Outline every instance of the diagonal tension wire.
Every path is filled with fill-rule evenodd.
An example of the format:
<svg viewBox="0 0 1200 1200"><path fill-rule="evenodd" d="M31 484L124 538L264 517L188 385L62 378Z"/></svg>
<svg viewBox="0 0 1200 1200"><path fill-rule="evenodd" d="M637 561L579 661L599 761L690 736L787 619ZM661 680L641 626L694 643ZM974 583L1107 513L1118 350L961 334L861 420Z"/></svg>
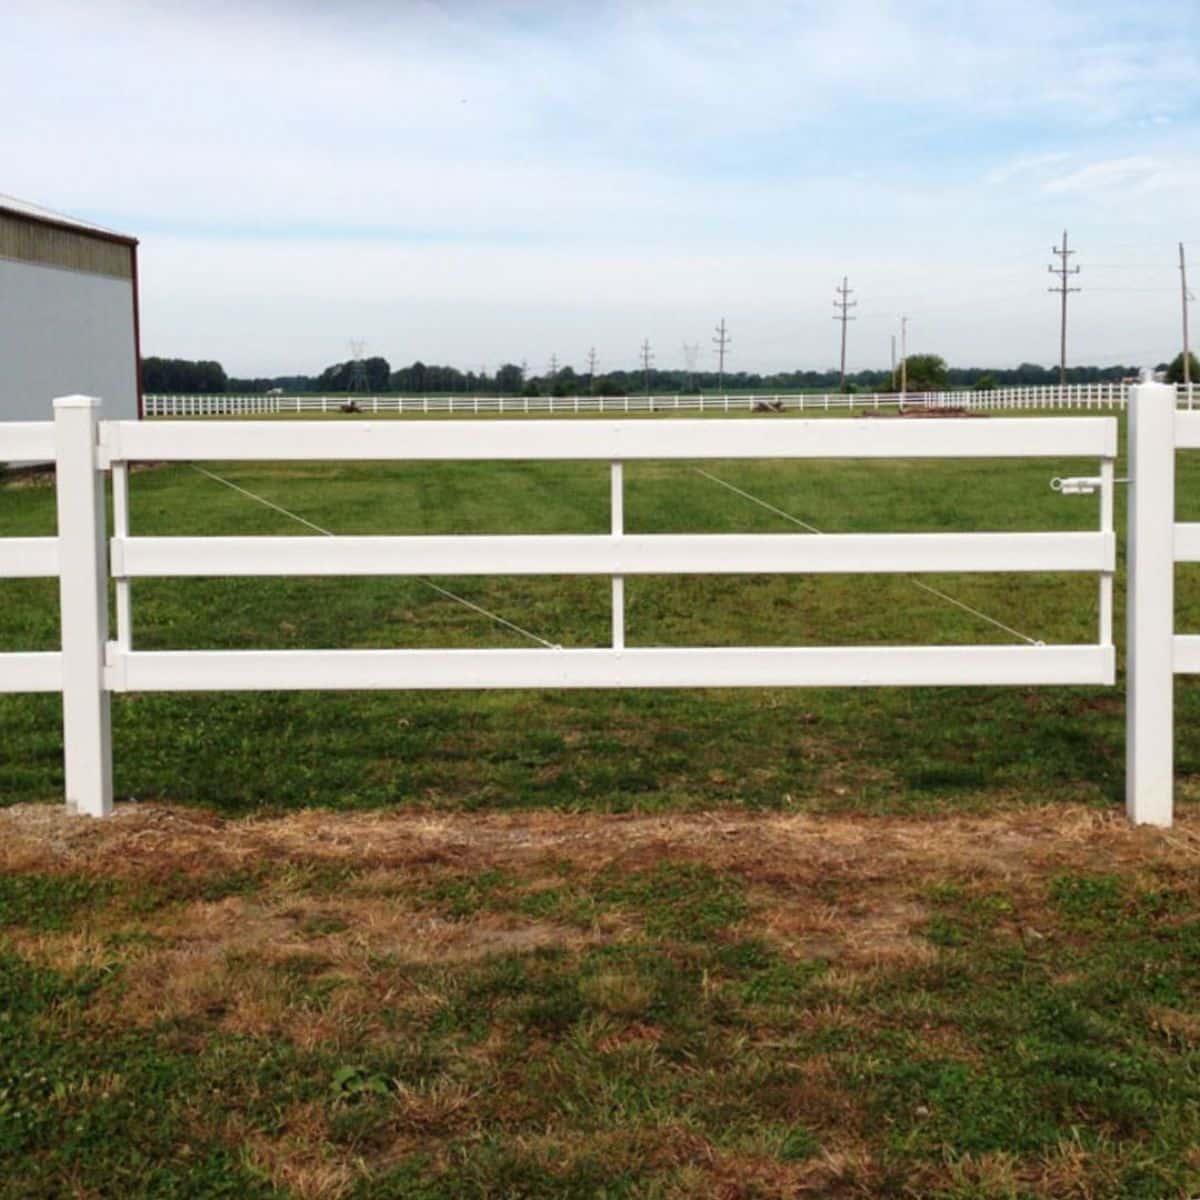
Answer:
<svg viewBox="0 0 1200 1200"><path fill-rule="evenodd" d="M817 535L822 535L823 531L808 523L731 484L696 466L695 471L702 476L755 503L777 515Z"/></svg>
<svg viewBox="0 0 1200 1200"><path fill-rule="evenodd" d="M1032 638L954 597L909 575L908 581L916 587L965 611L1031 645L1040 646L1045 643ZM698 467L693 467L697 473L773 513L817 535L825 536L825 532L748 492Z"/></svg>
<svg viewBox="0 0 1200 1200"><path fill-rule="evenodd" d="M443 587L424 576L417 576L417 580L442 595L549 649L562 649L561 645L548 641L507 619ZM193 470L247 497L292 519L324 536L335 537L333 532L318 525L266 498L222 477L211 471L192 463Z"/></svg>

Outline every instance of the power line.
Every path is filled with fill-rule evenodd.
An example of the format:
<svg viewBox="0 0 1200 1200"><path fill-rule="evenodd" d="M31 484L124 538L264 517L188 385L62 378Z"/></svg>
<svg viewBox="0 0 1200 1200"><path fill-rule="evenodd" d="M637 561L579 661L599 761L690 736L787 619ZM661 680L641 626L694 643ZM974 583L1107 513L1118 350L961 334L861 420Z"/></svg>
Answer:
<svg viewBox="0 0 1200 1200"><path fill-rule="evenodd" d="M858 301L851 301L847 298L853 293L853 289L848 289L848 278L844 276L840 288L835 288L838 298L833 301L834 307L840 311L833 319L841 322L840 388L844 388L846 377L847 322L856 318L849 315L849 309L857 307Z"/></svg>
<svg viewBox="0 0 1200 1200"><path fill-rule="evenodd" d="M1064 229L1061 249L1053 246L1050 251L1060 259L1058 267L1052 264L1048 266L1048 271L1059 276L1059 283L1047 290L1060 293L1061 298L1060 347L1060 385L1065 386L1066 380L1066 340L1067 318L1067 297L1069 292L1079 292L1080 287L1068 287L1068 276L1080 274L1080 266L1069 267L1069 257L1077 252L1068 249L1068 234Z"/></svg>
<svg viewBox="0 0 1200 1200"><path fill-rule="evenodd" d="M719 391L724 391L724 367L727 348L731 340L727 334L725 318L722 318L715 331L715 335L712 339L715 346L719 364Z"/></svg>

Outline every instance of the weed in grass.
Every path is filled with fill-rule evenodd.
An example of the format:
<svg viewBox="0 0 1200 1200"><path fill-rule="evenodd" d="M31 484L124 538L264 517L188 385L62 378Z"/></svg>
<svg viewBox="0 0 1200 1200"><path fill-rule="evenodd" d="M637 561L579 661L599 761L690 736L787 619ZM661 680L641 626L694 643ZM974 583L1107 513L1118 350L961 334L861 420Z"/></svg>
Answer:
<svg viewBox="0 0 1200 1200"><path fill-rule="evenodd" d="M388 1081L378 1073L368 1073L362 1066L344 1065L334 1072L330 1085L330 1091L334 1098L345 1103L351 1103L374 1097L386 1097L390 1091Z"/></svg>
<svg viewBox="0 0 1200 1200"><path fill-rule="evenodd" d="M90 910L94 911L114 891L111 882L81 875L17 873L0 875L0 929L9 926L19 926L33 930L62 930L71 924L77 916Z"/></svg>
<svg viewBox="0 0 1200 1200"><path fill-rule="evenodd" d="M664 862L649 870L622 873L612 870L600 882L598 894L601 901L627 906L639 914L649 933L692 939L706 939L743 919L749 912L741 888L733 879L702 865Z"/></svg>
<svg viewBox="0 0 1200 1200"><path fill-rule="evenodd" d="M820 1144L811 1131L802 1126L792 1126L783 1131L777 1153L779 1158L786 1162L807 1160L819 1152Z"/></svg>
<svg viewBox="0 0 1200 1200"><path fill-rule="evenodd" d="M1061 875L1052 882L1050 893L1051 900L1062 914L1077 921L1090 923L1113 919L1117 915L1121 901L1121 880L1112 874Z"/></svg>
<svg viewBox="0 0 1200 1200"><path fill-rule="evenodd" d="M305 936L314 938L321 937L346 931L349 927L348 922L342 917L335 914L321 912L307 916L302 919L299 926L299 931Z"/></svg>

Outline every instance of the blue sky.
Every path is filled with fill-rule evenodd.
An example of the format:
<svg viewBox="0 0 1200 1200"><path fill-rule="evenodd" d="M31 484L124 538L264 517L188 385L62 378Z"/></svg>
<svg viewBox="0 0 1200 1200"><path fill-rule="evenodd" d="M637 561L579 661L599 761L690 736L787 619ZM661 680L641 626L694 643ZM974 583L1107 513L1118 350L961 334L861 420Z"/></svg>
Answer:
<svg viewBox="0 0 1200 1200"><path fill-rule="evenodd" d="M398 364L419 357L475 369L511 358L541 369L551 353L579 367L593 344L603 366L631 366L646 336L663 367L681 362L683 341L704 344L723 315L733 335L732 365L761 370L831 366L837 358L832 289L846 273L861 305L850 335L850 367L885 366L900 313L910 314L910 349L934 351L961 365L1056 360L1058 310L1047 290L1050 245L1069 227L1085 290L1071 300L1071 360L1152 363L1179 350L1178 241L1192 242L1200 284L1200 3L1139 3L756 3L340 3L38 3L10 11L0 59L0 99L23 118L0 127L1 191L112 225L142 238L143 343L146 353L220 358L234 374L313 370L346 356L351 337Z"/></svg>

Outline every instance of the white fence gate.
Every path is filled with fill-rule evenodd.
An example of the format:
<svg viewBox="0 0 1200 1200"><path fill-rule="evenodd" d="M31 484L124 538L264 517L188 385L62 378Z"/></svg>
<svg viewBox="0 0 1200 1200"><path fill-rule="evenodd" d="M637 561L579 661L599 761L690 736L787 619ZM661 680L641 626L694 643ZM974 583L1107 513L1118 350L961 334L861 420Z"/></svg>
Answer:
<svg viewBox="0 0 1200 1200"><path fill-rule="evenodd" d="M98 401L79 396L55 400L54 423L0 425L0 458L57 461L58 537L0 540L0 576L55 576L61 580L62 651L0 654L0 691L62 691L67 804L101 817L112 807L109 699L112 692L180 690L1112 684L1116 680L1111 608L1116 555L1112 507L1118 424L1113 417L1016 418L997 422L734 421L393 423L161 422L98 421ZM598 461L611 464L612 532L579 536L259 537L130 537L127 474L130 462L199 460ZM138 651L133 644L129 581L136 577L240 575L423 575L606 574L613 578L613 637L606 649ZM636 535L624 533L622 463L633 460L1030 458L1079 459L1099 460L1100 527L1092 532L881 534ZM624 646L623 579L635 574L940 572L1072 571L1098 574L1099 616L1096 642L1071 645L693 648ZM112 471L115 533L107 538L104 480ZM116 581L116 638L109 640L108 577Z"/></svg>

